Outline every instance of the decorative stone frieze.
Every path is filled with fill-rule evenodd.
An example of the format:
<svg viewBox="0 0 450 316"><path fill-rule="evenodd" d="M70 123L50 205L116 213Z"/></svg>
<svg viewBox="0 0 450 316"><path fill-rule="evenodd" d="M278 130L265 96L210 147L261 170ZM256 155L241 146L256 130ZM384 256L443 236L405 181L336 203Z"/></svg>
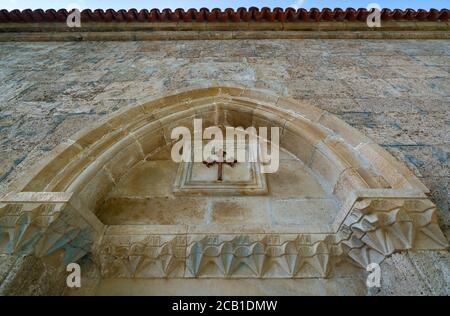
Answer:
<svg viewBox="0 0 450 316"><path fill-rule="evenodd" d="M290 278L313 277L329 277L334 265L340 261L342 250L333 240L332 236L300 234L262 234L220 235L207 234L195 235L148 235L144 237L127 235L119 236L110 236L106 234L102 243L98 250L98 258L104 277L146 278L172 277L203 278Z"/></svg>
<svg viewBox="0 0 450 316"><path fill-rule="evenodd" d="M238 235L230 236L216 235L202 236L200 240L198 236L191 237L192 241L187 248L186 277L236 277L273 278L328 277L336 260L339 260L340 250L330 239L325 236L301 234L297 235L274 234L266 235Z"/></svg>
<svg viewBox="0 0 450 316"><path fill-rule="evenodd" d="M98 258L103 276L108 277L142 278L151 277L155 278L178 277L182 277L184 273L186 241L186 236L182 235L136 235L110 236L106 235L98 250Z"/></svg>
<svg viewBox="0 0 450 316"><path fill-rule="evenodd" d="M392 199L370 198L358 199L341 226L338 232L327 234L223 234L143 235L131 235L125 230L120 234L120 226L115 229L113 235L106 234L98 251L98 257L104 277L147 278L172 277L203 278L298 278L331 277L337 265L343 261L349 261L364 269L371 263L381 263L385 257L397 251L432 249L440 250L448 248L447 241L437 225L434 204L425 198L415 199L407 198Z"/></svg>
<svg viewBox="0 0 450 316"><path fill-rule="evenodd" d="M120 236L120 227L115 228L115 234L110 236L106 234L98 251L98 257L104 277L136 277L140 278L177 277L200 278L297 278L330 277L336 266L343 260L352 262L363 269L370 263L381 263L385 257L397 251L429 249L443 250L448 246L445 238L440 230L435 217L435 207L429 200L404 198L390 199L364 198L357 201L337 233L323 234L212 234L154 235L131 235L127 232Z"/></svg>

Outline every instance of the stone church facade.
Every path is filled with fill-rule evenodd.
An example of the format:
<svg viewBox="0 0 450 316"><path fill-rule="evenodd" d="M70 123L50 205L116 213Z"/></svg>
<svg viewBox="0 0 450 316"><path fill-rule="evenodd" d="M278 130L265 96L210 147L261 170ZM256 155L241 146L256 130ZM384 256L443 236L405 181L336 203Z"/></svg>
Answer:
<svg viewBox="0 0 450 316"><path fill-rule="evenodd" d="M67 11L0 11L0 294L5 295L176 295L449 295L450 289L449 223L450 87L449 76L450 54L448 11L382 10L381 28L369 29L365 23L368 13L364 10L252 10L126 11L82 11L81 28L66 29ZM223 166L224 182L216 182L215 170L202 165L177 163L171 160L171 130L180 125L192 130L193 120L202 118L204 126L278 127L280 131L280 162L278 172L264 175L256 164ZM67 264L76 262L81 268L81 289L67 288ZM381 288L365 286L370 263L381 265Z"/></svg>

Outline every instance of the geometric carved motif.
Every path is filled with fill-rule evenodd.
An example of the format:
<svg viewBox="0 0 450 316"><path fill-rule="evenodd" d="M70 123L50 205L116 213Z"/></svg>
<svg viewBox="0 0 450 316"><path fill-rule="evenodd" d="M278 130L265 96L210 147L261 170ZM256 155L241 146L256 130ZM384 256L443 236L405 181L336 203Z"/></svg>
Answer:
<svg viewBox="0 0 450 316"><path fill-rule="evenodd" d="M99 261L104 277L145 278L285 278L326 278L331 276L336 265L344 260L349 261L362 268L373 262L380 263L387 256L397 251L413 249L446 249L447 242L437 223L434 206L428 199L384 199L364 198L356 203L336 234L196 234L135 236L131 235L105 235L102 243L95 253Z"/></svg>
<svg viewBox="0 0 450 316"><path fill-rule="evenodd" d="M341 256L340 249L331 238L320 240L312 240L311 235L197 235L193 236L179 235L154 235L133 241L133 236L106 237L97 253L104 277L136 277L140 278L151 277L178 277L237 278L241 277L266 278L326 277L330 274L332 267ZM317 235L312 238L326 237Z"/></svg>
<svg viewBox="0 0 450 316"><path fill-rule="evenodd" d="M257 278L272 277L286 277L290 278L301 277L328 277L332 267L341 254L331 238L312 241L311 235L268 235L262 236L244 235L230 236L206 236L198 240L192 241L187 248L187 277L253 277Z"/></svg>
<svg viewBox="0 0 450 316"><path fill-rule="evenodd" d="M102 231L79 210L69 197L66 202L32 203L25 202L2 204L0 210L0 253L23 255L31 253L43 258L56 254L65 263L74 262L91 252L100 267L104 277L125 278L325 278L332 276L335 267L342 261L349 261L362 268L373 262L379 263L396 251L415 249L445 249L449 244L438 226L433 203L426 198L358 198L336 233L322 234L286 234L244 234L157 234L153 233L137 234L127 231L113 235Z"/></svg>
<svg viewBox="0 0 450 316"><path fill-rule="evenodd" d="M33 203L9 203L0 205L0 252L22 256L32 253L41 258L46 258L56 253L64 263L74 262L90 252L99 265L104 277L127 278L324 278L331 277L335 268L342 261L350 262L363 269L370 263L379 263L394 252L415 249L445 249L449 245L438 225L433 203L426 198L376 198L358 197L336 233L324 234L247 234L243 233L227 234L136 234L120 233L113 235L101 231L79 211L70 198L65 202Z"/></svg>
<svg viewBox="0 0 450 316"><path fill-rule="evenodd" d="M397 251L416 249L444 249L448 247L447 241L438 225L433 203L427 199L366 199L356 203L343 225L344 229L352 231L349 240L342 242L344 248L350 257L362 267L366 267L370 262L380 262L387 256Z"/></svg>
<svg viewBox="0 0 450 316"><path fill-rule="evenodd" d="M91 224L82 216L78 212L71 203L67 202L52 202L46 203L28 202L0 204L0 253L22 256L30 254L33 254L41 258L45 258L58 253L60 258L64 264L75 262L91 251L92 246L97 234Z"/></svg>
<svg viewBox="0 0 450 316"><path fill-rule="evenodd" d="M101 246L98 251L98 257L102 273L106 277L142 278L151 277L158 277L163 278L171 276L176 277L182 276L184 270L186 237L182 235L149 235L142 238L131 236L125 236L105 238Z"/></svg>

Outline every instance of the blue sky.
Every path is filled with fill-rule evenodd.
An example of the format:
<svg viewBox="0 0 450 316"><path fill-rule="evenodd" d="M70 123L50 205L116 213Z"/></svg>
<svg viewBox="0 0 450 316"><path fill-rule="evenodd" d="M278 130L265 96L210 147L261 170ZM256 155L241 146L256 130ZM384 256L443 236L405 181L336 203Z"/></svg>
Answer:
<svg viewBox="0 0 450 316"><path fill-rule="evenodd" d="M427 9L434 8L439 9L448 7L449 0L399 0L395 1L391 0L346 0L342 1L332 0L274 0L270 1L232 0L225 1L221 0L157 0L153 1L135 0L65 0L56 2L51 0L0 0L0 8L11 10L16 8L21 9L29 8L34 9L40 8L44 9L53 8L66 8L73 4L78 4L79 7L93 9L100 8L105 9L109 8L118 9L124 9L135 8L139 9L146 8L182 8L197 8L206 7L210 8L217 7L222 8L231 7L235 8L240 7L249 7L253 6L260 7L266 6L271 7L289 7L287 6L308 8L315 7L320 8L327 7L331 8L338 7L343 8L352 7L356 8L365 7L370 3L378 3L381 7L396 8L411 8L416 9L420 8Z"/></svg>

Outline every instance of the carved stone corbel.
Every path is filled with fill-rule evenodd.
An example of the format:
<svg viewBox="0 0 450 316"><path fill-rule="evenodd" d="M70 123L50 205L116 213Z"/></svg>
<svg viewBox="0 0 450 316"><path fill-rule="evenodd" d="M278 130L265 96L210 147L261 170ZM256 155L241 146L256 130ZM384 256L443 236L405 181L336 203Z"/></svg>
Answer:
<svg viewBox="0 0 450 316"><path fill-rule="evenodd" d="M60 253L63 264L75 262L91 250L93 242L103 233L103 226L96 217L91 215L72 194L57 192L23 192L14 194L10 194L4 197L0 209L0 253L19 256L33 254L40 258L48 258Z"/></svg>
<svg viewBox="0 0 450 316"><path fill-rule="evenodd" d="M432 249L439 250L446 249L448 245L447 241L437 223L434 204L426 198L399 198L390 199L372 198L364 198L357 202L346 219L341 229L351 231L350 237L342 242L342 246L349 256L360 266L364 268L370 263L379 263L394 252L405 250L428 250Z"/></svg>

